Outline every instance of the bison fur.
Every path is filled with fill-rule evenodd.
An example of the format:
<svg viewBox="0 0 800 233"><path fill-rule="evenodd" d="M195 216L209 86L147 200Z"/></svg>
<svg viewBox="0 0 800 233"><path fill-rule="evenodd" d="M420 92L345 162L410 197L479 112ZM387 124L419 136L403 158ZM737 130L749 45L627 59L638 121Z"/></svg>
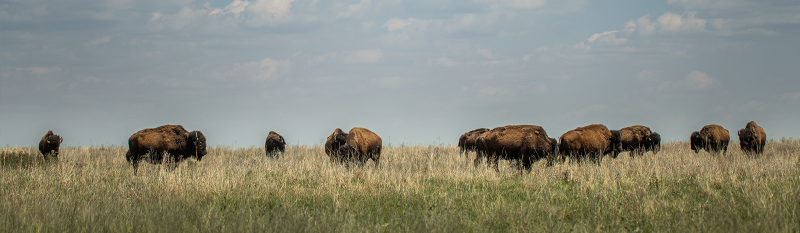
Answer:
<svg viewBox="0 0 800 233"><path fill-rule="evenodd" d="M621 132L616 130L610 130L605 126L601 124L593 124L586 126L576 128L565 133L560 137L559 152L562 156L569 157L579 162L586 158L598 164L601 162L603 155L610 154L615 158L622 150L621 137Z"/></svg>
<svg viewBox="0 0 800 233"><path fill-rule="evenodd" d="M153 164L158 164L166 162L170 170L174 169L178 163L188 158L195 158L198 162L207 154L206 145L206 139L201 131L195 131L189 132L180 125L166 125L155 128L149 128L141 130L134 134L129 139L129 150L126 156L127 161L133 165L135 175L138 168L138 164L141 160L145 160Z"/></svg>
<svg viewBox="0 0 800 233"><path fill-rule="evenodd" d="M347 164L350 162L355 162L358 166L363 167L370 158L374 161L376 167L378 167L380 162L380 156L382 148L382 139L375 133L365 128L358 127L354 127L347 133L347 142L339 147L339 152L341 160Z"/></svg>
<svg viewBox="0 0 800 233"><path fill-rule="evenodd" d="M541 159L553 157L556 152L557 141L553 138L549 138L542 127L534 125L510 125L495 128L484 133L477 140L478 147L474 164L477 168L483 157L487 157L487 163L494 166L495 170L499 171L498 164L500 159L509 160L516 164L518 168L524 169L530 171L533 163Z"/></svg>
<svg viewBox="0 0 800 233"><path fill-rule="evenodd" d="M471 151L475 151L476 147L476 143L479 136L490 130L486 128L479 128L467 132L463 134L459 137L458 144L459 149L461 154L466 154Z"/></svg>
<svg viewBox="0 0 800 233"><path fill-rule="evenodd" d="M329 157L332 163L333 162L341 161L341 157L339 153L339 148L347 142L347 136L349 135L339 128L336 128L332 134L328 136L325 145L325 152Z"/></svg>
<svg viewBox="0 0 800 233"><path fill-rule="evenodd" d="M285 142L284 137L274 131L270 131L266 139L265 146L265 151L267 156L269 156L273 157L278 155L278 153L283 154L285 151Z"/></svg>
<svg viewBox="0 0 800 233"><path fill-rule="evenodd" d="M704 126L700 131L693 132L690 136L690 143L691 149L697 153L701 150L706 150L711 153L715 154L721 151L725 155L727 151L727 147L729 143L730 138L729 131L718 125L714 124Z"/></svg>
<svg viewBox="0 0 800 233"><path fill-rule="evenodd" d="M53 133L50 129L41 139L39 145L39 149L43 156L45 160L48 160L51 156L57 159L59 153L60 145L63 141L62 137Z"/></svg>
<svg viewBox="0 0 800 233"><path fill-rule="evenodd" d="M738 133L740 144L740 148L747 153L752 153L759 154L763 153L764 148L766 141L766 134L763 128L757 125L755 121L751 121L747 123L745 128L738 131Z"/></svg>
<svg viewBox="0 0 800 233"><path fill-rule="evenodd" d="M649 151L652 151L657 154L661 147L661 139L659 134L651 131L649 127L639 125L635 125L620 129L622 149L622 151L629 151L631 157L640 156Z"/></svg>

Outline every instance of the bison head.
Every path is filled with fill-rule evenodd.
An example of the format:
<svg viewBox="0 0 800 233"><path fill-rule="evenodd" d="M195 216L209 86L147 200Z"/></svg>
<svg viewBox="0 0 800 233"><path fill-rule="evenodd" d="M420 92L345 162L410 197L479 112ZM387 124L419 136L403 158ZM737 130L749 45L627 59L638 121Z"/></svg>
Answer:
<svg viewBox="0 0 800 233"><path fill-rule="evenodd" d="M613 148L612 153L612 157L615 158L623 151L622 146L622 141L621 143L622 138L621 133L619 130L610 130L612 135L610 139L610 146Z"/></svg>
<svg viewBox="0 0 800 233"><path fill-rule="evenodd" d="M45 142L49 147L51 151L46 152L46 153L50 153L52 151L51 155L56 158L58 157L59 149L60 149L60 145L63 141L62 137L58 135L53 134L51 135L46 137L46 142Z"/></svg>
<svg viewBox="0 0 800 233"><path fill-rule="evenodd" d="M558 148L557 140L554 138L547 138L550 140L551 144L551 148L549 152L553 154L554 156L557 152L557 146Z"/></svg>
<svg viewBox="0 0 800 233"><path fill-rule="evenodd" d="M705 144L703 137L700 135L699 131L696 131L691 134L690 139L691 149L697 153L702 149L704 144Z"/></svg>
<svg viewBox="0 0 800 233"><path fill-rule="evenodd" d="M742 149L748 148L752 148L754 143L756 142L756 137L755 132L748 128L746 128L738 131L739 141L740 139L740 144Z"/></svg>
<svg viewBox="0 0 800 233"><path fill-rule="evenodd" d="M207 154L206 145L206 139L203 134L199 131L193 131L185 134L187 140L187 144L190 153L194 152L192 157L193 157L199 161L201 161L202 157Z"/></svg>
<svg viewBox="0 0 800 233"><path fill-rule="evenodd" d="M646 144L647 148L645 149L652 151L656 154L660 151L661 147L661 139L660 134L653 132L652 131L650 135L646 137Z"/></svg>

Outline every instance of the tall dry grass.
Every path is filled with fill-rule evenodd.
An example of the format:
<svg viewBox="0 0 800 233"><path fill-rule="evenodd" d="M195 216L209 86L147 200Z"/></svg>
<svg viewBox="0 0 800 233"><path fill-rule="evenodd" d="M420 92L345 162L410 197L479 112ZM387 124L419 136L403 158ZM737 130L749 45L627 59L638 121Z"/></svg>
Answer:
<svg viewBox="0 0 800 233"><path fill-rule="evenodd" d="M666 143L659 154L646 153L643 157L631 158L625 153L616 159L605 158L600 165L570 163L547 167L543 161L536 163L531 173L520 173L507 162L500 163L500 172L485 166L473 168L474 153L465 158L454 146L405 146L384 148L380 168L369 162L366 167L349 169L337 164L331 164L320 146L292 146L278 159L266 158L263 148L212 147L201 162L190 160L180 164L176 170L168 171L160 165L143 164L136 177L124 158L126 149L122 147L94 147L62 148L58 162L45 162L35 148L4 148L0 155L0 228L9 231L101 231L105 232L246 231L643 231L800 231L800 140L769 141L764 155L752 156L744 154L732 143L726 156L713 156L705 152L694 154L686 142Z"/></svg>

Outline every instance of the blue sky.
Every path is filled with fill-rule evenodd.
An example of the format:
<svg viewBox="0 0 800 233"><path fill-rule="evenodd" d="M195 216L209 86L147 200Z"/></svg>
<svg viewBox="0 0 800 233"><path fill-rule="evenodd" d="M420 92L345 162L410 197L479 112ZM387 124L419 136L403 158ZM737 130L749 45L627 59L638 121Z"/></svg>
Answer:
<svg viewBox="0 0 800 233"><path fill-rule="evenodd" d="M754 119L774 138L800 136L800 1L695 0L639 1L538 0L410 1L401 0L375 1L262 0L248 1L151 1L147 0L67 1L0 1L0 145L35 145L48 129L63 136L67 145L127 145L128 137L140 129L179 123L189 130L203 130L211 145L248 146L262 144L271 129L283 135L289 144L319 144L336 128L367 127L381 136L386 144L455 143L459 135L474 128L521 124L542 125L552 138L576 127L598 123L617 129L636 124L647 125L668 141L686 140L691 132L711 123L723 125L736 139L736 131Z"/></svg>

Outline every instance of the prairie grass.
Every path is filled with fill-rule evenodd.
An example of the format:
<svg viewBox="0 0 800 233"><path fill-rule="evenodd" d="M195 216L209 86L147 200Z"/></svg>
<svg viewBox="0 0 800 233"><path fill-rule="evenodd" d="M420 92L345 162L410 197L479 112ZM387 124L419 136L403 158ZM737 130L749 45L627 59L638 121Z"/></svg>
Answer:
<svg viewBox="0 0 800 233"><path fill-rule="evenodd" d="M36 148L18 147L0 149L0 228L4 231L45 232L179 232L264 231L365 232L387 231L446 232L471 232L500 231L523 232L605 231L800 232L800 140L769 140L763 156L744 155L733 142L726 156L713 156L707 152L693 153L686 142L665 143L659 154L647 153L641 157L631 158L624 152L617 160L606 157L600 165L568 163L547 167L544 161L537 162L530 173L517 171L507 162L500 162L500 172L485 166L473 167L474 154L460 155L457 148L449 145L385 147L379 168L370 161L365 167L348 169L338 164L331 164L320 146L291 146L277 159L266 158L263 148L213 147L201 162L191 160L181 163L177 169L168 172L162 165L141 164L137 177L124 157L127 149L123 147L90 147L62 148L57 162L45 162Z"/></svg>

